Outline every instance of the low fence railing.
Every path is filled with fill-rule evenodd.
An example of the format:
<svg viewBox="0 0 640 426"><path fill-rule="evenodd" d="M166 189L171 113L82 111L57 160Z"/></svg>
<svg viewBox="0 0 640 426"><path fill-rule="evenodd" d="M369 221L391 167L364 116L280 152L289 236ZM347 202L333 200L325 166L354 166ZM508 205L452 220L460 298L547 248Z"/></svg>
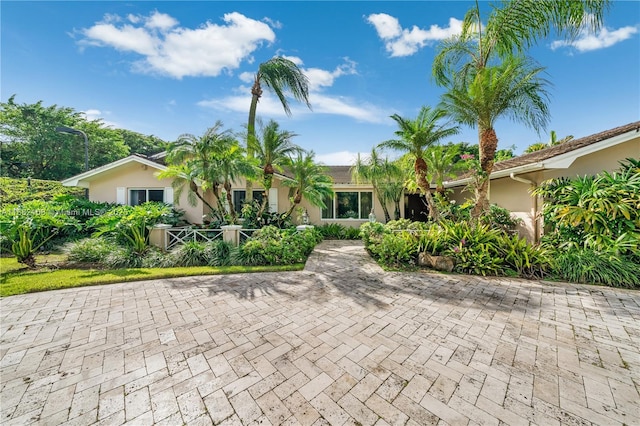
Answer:
<svg viewBox="0 0 640 426"><path fill-rule="evenodd" d="M185 228L170 228L165 230L165 250L168 250L180 244L191 241L210 242L223 238L223 229L207 229Z"/></svg>

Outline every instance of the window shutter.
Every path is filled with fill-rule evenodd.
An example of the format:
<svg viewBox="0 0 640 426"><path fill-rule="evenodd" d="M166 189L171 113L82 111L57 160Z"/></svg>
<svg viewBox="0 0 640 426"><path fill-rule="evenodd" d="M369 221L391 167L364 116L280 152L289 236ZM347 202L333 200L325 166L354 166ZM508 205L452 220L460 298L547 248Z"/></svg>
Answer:
<svg viewBox="0 0 640 426"><path fill-rule="evenodd" d="M172 187L165 187L164 190L164 202L168 204L174 204L174 192Z"/></svg>
<svg viewBox="0 0 640 426"><path fill-rule="evenodd" d="M126 204L126 188L124 187L117 187L116 194L116 203L122 205Z"/></svg>
<svg viewBox="0 0 640 426"><path fill-rule="evenodd" d="M271 188L270 187L268 196L269 195L268 199L270 212L274 213L278 213L278 188Z"/></svg>

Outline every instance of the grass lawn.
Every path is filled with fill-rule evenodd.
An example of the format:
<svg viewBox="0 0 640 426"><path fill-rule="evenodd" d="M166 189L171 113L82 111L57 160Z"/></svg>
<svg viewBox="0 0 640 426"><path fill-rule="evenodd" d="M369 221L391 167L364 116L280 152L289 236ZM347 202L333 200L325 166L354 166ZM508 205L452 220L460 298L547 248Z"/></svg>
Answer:
<svg viewBox="0 0 640 426"><path fill-rule="evenodd" d="M304 264L299 264L280 266L265 266L187 267L165 268L135 268L111 270L83 269L55 269L55 263L64 261L65 255L50 255L46 256L36 256L36 261L38 266L52 265L52 269L42 269L30 270L23 265L18 263L14 257L0 257L0 293L2 297L20 294L50 290L95 285L188 276L262 272L296 271L304 269Z"/></svg>

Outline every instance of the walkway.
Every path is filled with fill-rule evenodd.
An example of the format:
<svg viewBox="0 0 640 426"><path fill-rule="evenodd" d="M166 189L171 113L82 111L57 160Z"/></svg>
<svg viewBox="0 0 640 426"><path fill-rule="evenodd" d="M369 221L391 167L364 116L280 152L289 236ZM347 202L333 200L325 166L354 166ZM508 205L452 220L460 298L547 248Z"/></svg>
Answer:
<svg viewBox="0 0 640 426"><path fill-rule="evenodd" d="M360 242L326 241L317 247L303 272L194 277L83 288L9 297L1 300L0 370L1 378L1 421L3 425L44 424L223 425L415 425L536 424L541 425L640 424L640 293L596 287L424 273L385 273L368 258Z"/></svg>

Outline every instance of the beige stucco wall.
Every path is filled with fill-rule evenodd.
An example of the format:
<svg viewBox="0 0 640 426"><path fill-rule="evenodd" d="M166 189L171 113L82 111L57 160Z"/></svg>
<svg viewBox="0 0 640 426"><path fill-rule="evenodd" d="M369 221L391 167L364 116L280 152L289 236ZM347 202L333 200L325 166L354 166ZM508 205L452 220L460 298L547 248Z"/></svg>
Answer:
<svg viewBox="0 0 640 426"><path fill-rule="evenodd" d="M339 223L345 226L358 227L363 223L367 222L369 219L321 219L321 208L311 205L307 200L303 198L302 202L298 205L292 214L292 218L296 224L298 221L298 216L297 207L306 208L309 216L310 223L317 225L321 225L327 223ZM289 197L289 187L283 184L281 180L274 176L272 187L278 189L278 212L283 213L290 209L291 203ZM333 190L340 191L368 191L373 192L372 186L368 185L336 185ZM374 193L374 211L376 215L376 219L381 222L384 222L384 216L381 204ZM246 186L244 178L232 183L232 190L245 190ZM253 190L259 190L264 188L258 181L253 184ZM393 215L393 205L389 203L388 207L391 215Z"/></svg>
<svg viewBox="0 0 640 426"><path fill-rule="evenodd" d="M532 186L512 179L508 177L490 180L489 201L507 209L511 211L513 216L522 219L524 223L518 228L519 234L534 242L536 233L540 235L542 227L541 219L537 213L542 209L542 203L540 199L535 199L530 193ZM585 155L575 160L568 168L556 169L550 169L517 175L517 176L531 181L538 185L546 180L561 177L574 178L578 176L594 175L603 171L613 172L620 167L619 162L627 158L637 158L640 154L640 136L631 140L600 151ZM450 197L460 203L464 203L471 194L464 192L463 188L455 188ZM536 229L536 220L538 221Z"/></svg>
<svg viewBox="0 0 640 426"><path fill-rule="evenodd" d="M97 175L89 180L89 198L93 201L116 203L117 199L117 188L122 187L126 188L125 195L126 199L125 202L128 203L129 189L141 188L149 189L153 188L162 189L166 187L171 187L172 179L159 179L154 175L159 170L136 162L132 162ZM185 220L192 223L202 223L203 206L200 200L197 200L196 206L190 206L187 200L187 191L185 190L181 196L179 202L175 207L185 211Z"/></svg>

